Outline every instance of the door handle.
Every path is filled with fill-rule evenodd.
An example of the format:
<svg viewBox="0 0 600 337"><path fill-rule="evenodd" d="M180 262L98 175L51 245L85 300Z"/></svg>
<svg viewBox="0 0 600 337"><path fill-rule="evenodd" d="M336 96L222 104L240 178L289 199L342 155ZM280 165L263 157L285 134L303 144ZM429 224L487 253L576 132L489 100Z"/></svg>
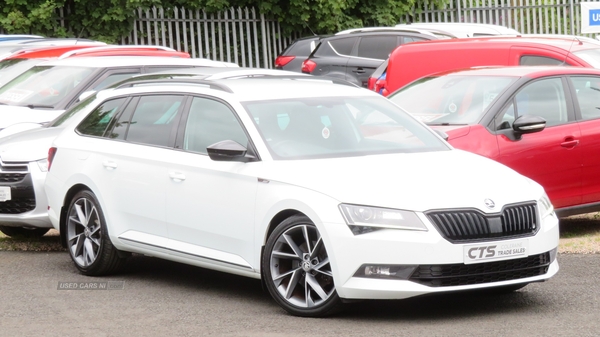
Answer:
<svg viewBox="0 0 600 337"><path fill-rule="evenodd" d="M185 174L178 172L171 172L170 171L169 176L173 181L178 182L184 181L186 178Z"/></svg>
<svg viewBox="0 0 600 337"><path fill-rule="evenodd" d="M561 143L561 146L565 148L573 148L579 144L579 140L573 139L568 139Z"/></svg>
<svg viewBox="0 0 600 337"><path fill-rule="evenodd" d="M107 160L102 163L105 168L109 170L113 170L117 168L117 163L113 162L114 161L109 161Z"/></svg>
<svg viewBox="0 0 600 337"><path fill-rule="evenodd" d="M355 70L353 70L353 72L361 74L366 72L365 71L363 68L359 68Z"/></svg>

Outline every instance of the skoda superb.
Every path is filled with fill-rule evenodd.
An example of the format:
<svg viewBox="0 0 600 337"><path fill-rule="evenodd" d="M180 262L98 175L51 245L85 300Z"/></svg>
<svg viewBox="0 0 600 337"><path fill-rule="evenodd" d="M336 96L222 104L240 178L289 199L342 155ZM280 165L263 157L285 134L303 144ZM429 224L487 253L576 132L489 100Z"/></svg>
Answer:
<svg viewBox="0 0 600 337"><path fill-rule="evenodd" d="M320 79L278 79L266 77L179 83L165 79L140 83L112 90L81 122L66 128L54 142L49 152L49 169L45 186L49 202L49 215L78 270L87 275L100 275L118 272L130 252L138 253L263 280L273 299L288 312L301 316L323 316L346 299L400 299L426 294L489 288L511 292L533 282L545 281L557 273L558 221L541 185L492 160L452 148L441 137L388 100L368 90Z"/></svg>

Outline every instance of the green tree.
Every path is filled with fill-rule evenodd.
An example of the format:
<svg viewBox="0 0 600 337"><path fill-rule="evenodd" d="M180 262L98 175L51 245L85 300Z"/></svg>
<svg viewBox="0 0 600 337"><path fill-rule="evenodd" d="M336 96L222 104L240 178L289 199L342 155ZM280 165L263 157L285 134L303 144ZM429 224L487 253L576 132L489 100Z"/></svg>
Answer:
<svg viewBox="0 0 600 337"><path fill-rule="evenodd" d="M119 42L120 37L128 34L132 26L135 9L155 6L169 8L176 6L191 9L204 9L208 12L214 12L233 7L256 7L262 13L283 23L284 32L312 30L316 34L333 33L342 29L366 26L388 26L397 23L400 16L407 14L415 4L417 0L0 0L0 27L9 33L19 33L38 34L53 37L74 37L95 39L111 43ZM65 26L61 25L58 12L63 7ZM448 0L429 0L430 4L441 5Z"/></svg>

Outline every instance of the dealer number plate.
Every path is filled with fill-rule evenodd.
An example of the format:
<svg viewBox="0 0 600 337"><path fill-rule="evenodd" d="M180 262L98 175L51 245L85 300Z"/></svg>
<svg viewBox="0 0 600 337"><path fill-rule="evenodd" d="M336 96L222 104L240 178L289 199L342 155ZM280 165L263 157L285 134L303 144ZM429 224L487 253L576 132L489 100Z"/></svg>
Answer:
<svg viewBox="0 0 600 337"><path fill-rule="evenodd" d="M11 191L10 187L0 187L0 202L4 202L10 200L11 200Z"/></svg>
<svg viewBox="0 0 600 337"><path fill-rule="evenodd" d="M464 263L469 264L486 262L511 259L528 256L529 250L528 240L512 240L512 241L489 243L464 246L463 250L464 254Z"/></svg>

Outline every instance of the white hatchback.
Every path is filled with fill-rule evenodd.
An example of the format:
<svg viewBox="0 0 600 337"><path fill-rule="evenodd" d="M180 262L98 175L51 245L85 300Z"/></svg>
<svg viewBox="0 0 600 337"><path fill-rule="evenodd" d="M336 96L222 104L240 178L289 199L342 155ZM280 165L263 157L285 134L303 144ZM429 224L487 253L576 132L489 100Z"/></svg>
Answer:
<svg viewBox="0 0 600 337"><path fill-rule="evenodd" d="M442 138L385 98L366 90L318 79L253 79L201 81L194 83L159 83L113 90L104 101L77 125L69 126L58 136L49 152L49 171L45 182L50 217L77 268L86 275L110 274L121 268L129 252L133 252L255 278L262 278L274 300L292 315L322 316L344 299L399 299L426 294L488 288L511 291L533 282L545 281L557 273L558 220L541 185L492 160L451 148Z"/></svg>

